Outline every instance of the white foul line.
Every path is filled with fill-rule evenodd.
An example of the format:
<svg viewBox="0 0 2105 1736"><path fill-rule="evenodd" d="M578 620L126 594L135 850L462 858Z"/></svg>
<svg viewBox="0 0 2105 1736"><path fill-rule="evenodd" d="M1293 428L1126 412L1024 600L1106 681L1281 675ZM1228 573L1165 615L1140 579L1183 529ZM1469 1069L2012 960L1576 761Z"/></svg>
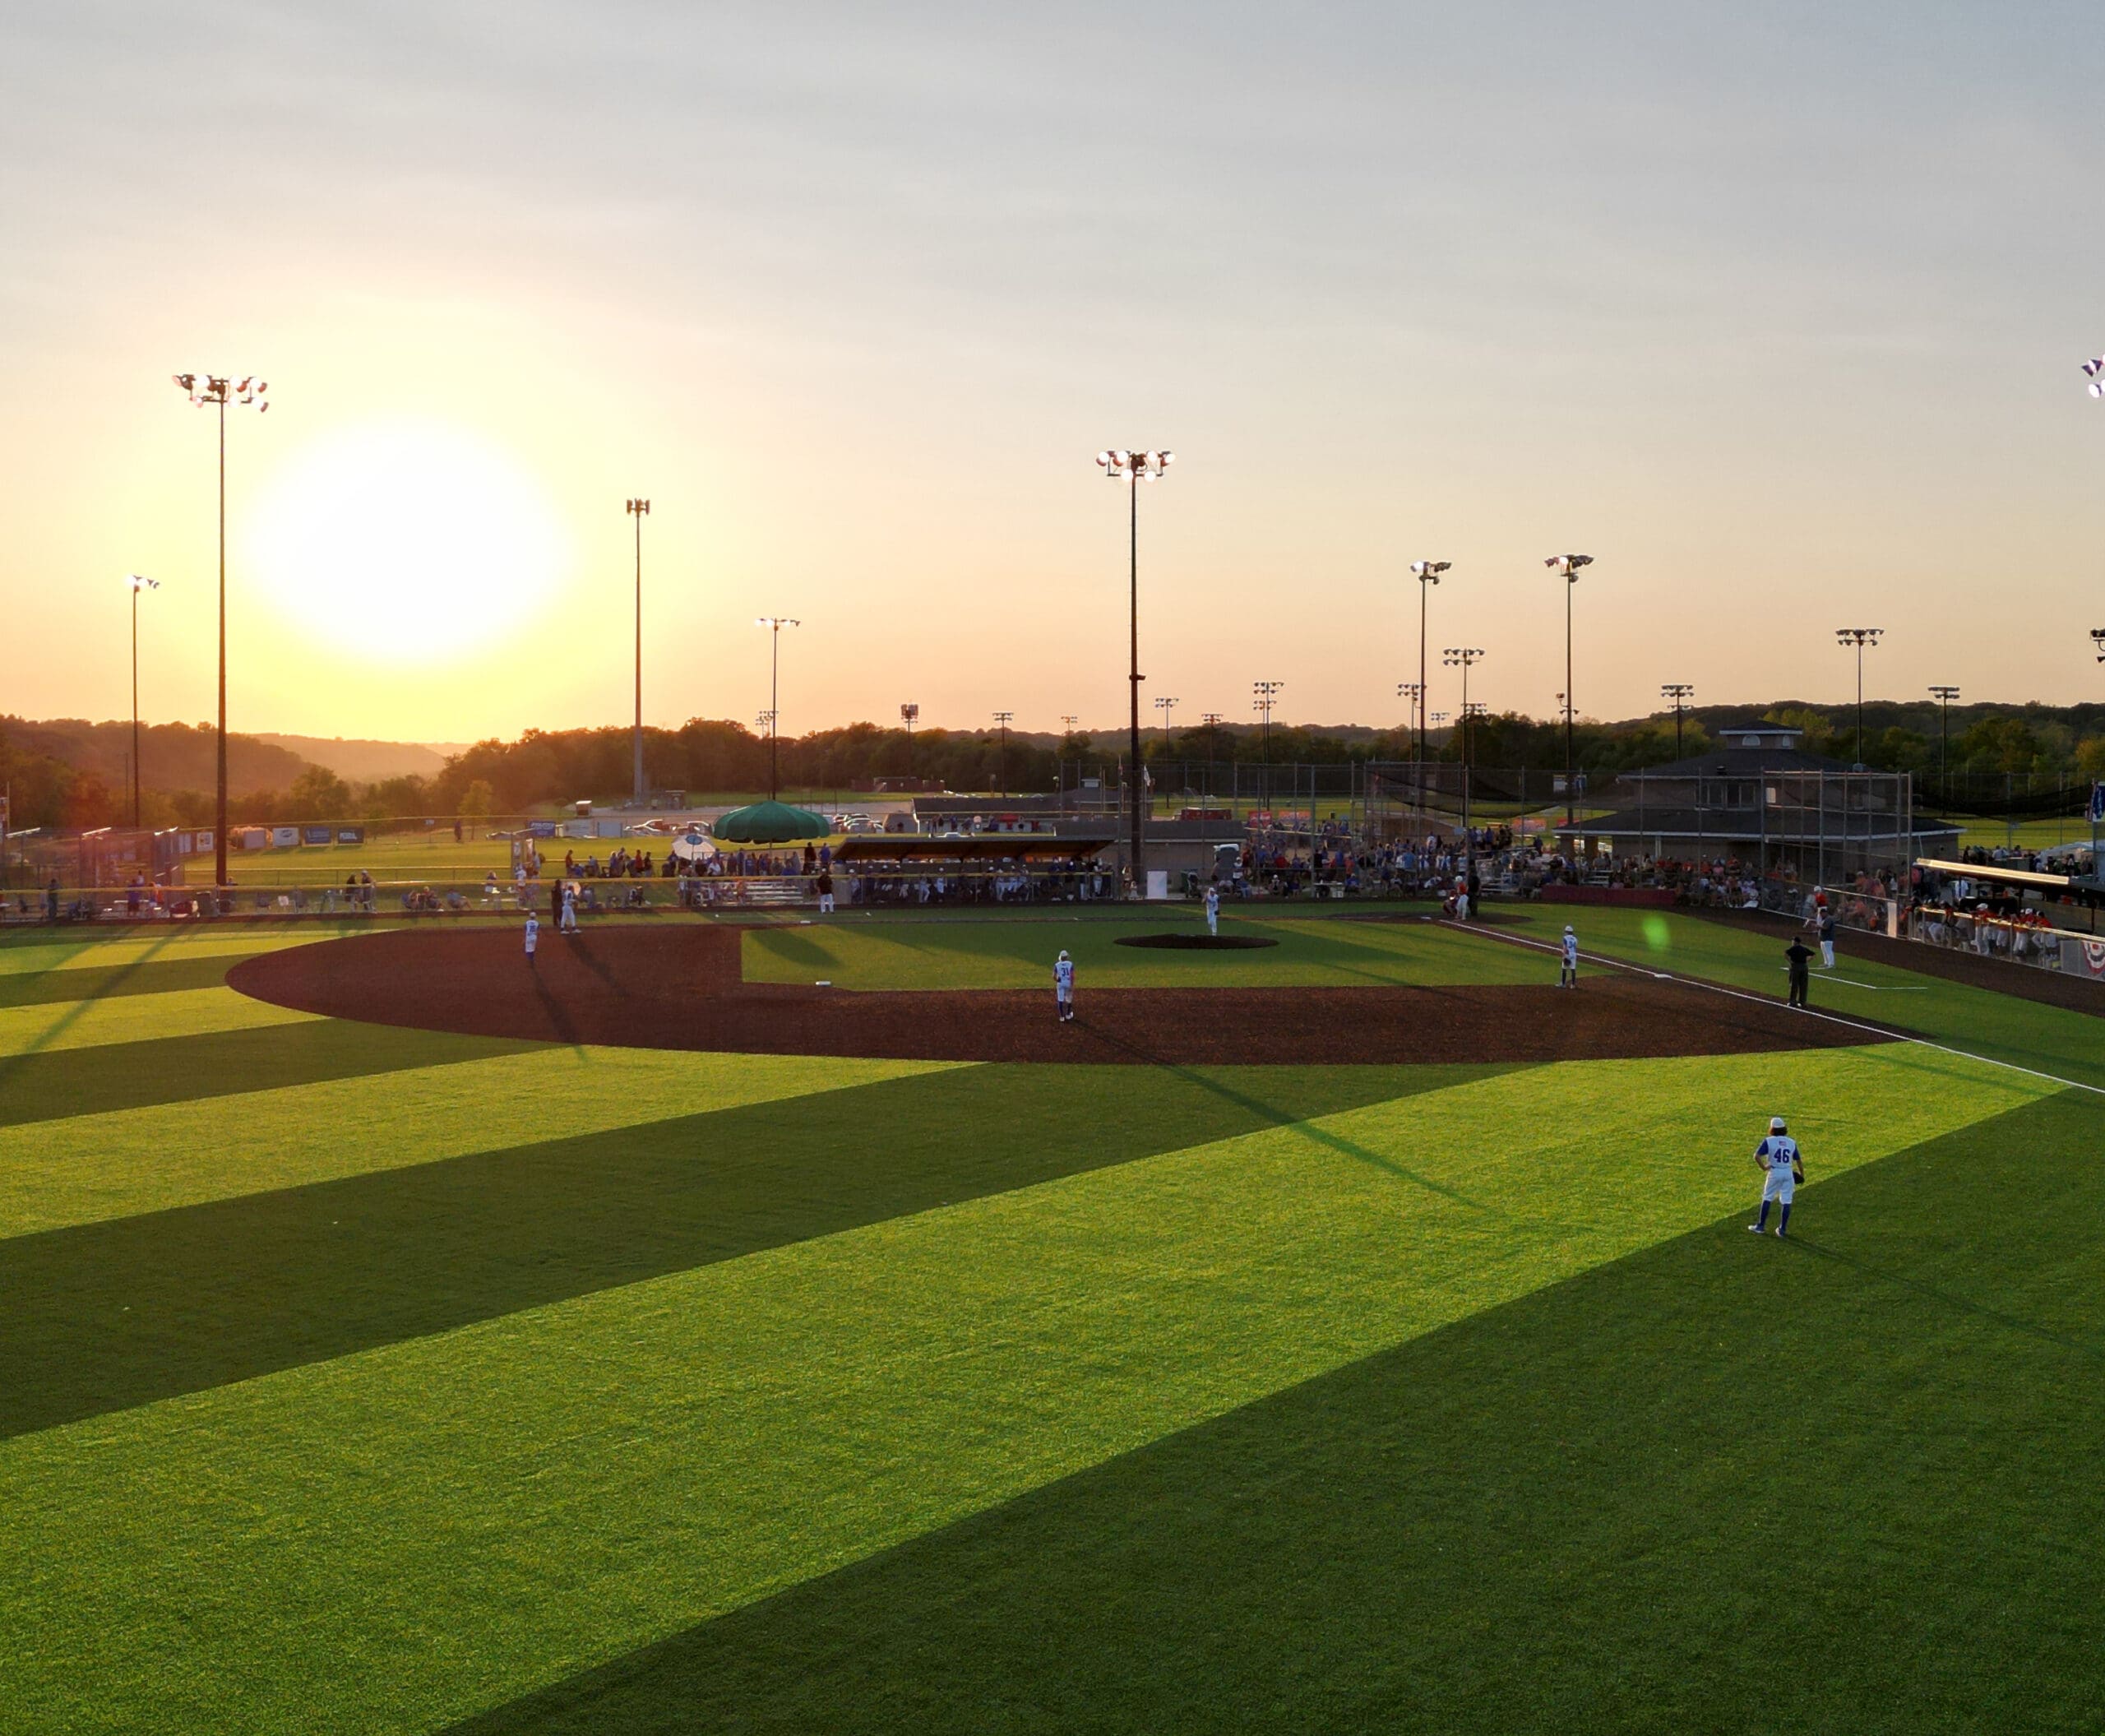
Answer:
<svg viewBox="0 0 2105 1736"><path fill-rule="evenodd" d="M1920 1036L1806 1007L1797 1009L1807 1016L1892 1040L1904 1041L1987 1065L2001 1067L2067 1087L2105 1096L2105 1088L1940 1044ZM1677 981L1723 995L1770 1007L1776 1005L1772 997L1737 990L1696 977L1679 977L1607 956L1581 952L1583 960L1659 980ZM1471 934L1561 955L1560 945L1481 928L1443 918L1441 924Z"/></svg>

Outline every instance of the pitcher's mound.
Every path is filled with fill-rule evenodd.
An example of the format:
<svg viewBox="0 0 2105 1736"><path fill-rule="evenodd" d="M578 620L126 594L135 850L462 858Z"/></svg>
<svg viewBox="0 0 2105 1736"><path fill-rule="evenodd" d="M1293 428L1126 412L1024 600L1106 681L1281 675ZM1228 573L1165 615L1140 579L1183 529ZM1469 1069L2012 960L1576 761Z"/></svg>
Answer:
<svg viewBox="0 0 2105 1736"><path fill-rule="evenodd" d="M1179 932L1117 937L1115 943L1121 946L1171 950L1212 951L1216 950L1247 950L1275 947L1279 943L1274 938L1242 936L1220 936Z"/></svg>

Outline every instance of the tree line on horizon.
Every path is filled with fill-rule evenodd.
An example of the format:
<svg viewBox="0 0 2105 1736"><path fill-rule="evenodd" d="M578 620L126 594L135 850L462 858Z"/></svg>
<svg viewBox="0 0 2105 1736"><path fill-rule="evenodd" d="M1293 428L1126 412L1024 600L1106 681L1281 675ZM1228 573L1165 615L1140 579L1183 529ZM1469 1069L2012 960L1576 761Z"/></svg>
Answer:
<svg viewBox="0 0 2105 1736"><path fill-rule="evenodd" d="M475 743L429 778L408 775L354 784L287 749L233 733L229 739L233 823L520 814L579 799L618 799L632 788L632 732L618 725L543 731ZM988 729L903 729L861 722L780 741L781 789L846 793L877 780L916 779L948 790L1042 793L1093 776L1113 783L1122 776L1128 743L1122 730L1043 735ZM33 722L0 717L0 785L11 794L12 827L88 828L129 821L128 723ZM1948 752L1953 780L2020 776L2082 781L2105 778L2105 706L1982 706L1954 708ZM1161 791L1174 779L1196 789L1205 766L1399 762L1413 757L1411 731L1275 724L1267 750L1260 725L1238 723L1145 731L1141 749ZM768 789L770 743L742 722L696 718L677 729L645 729L645 764L650 786L715 795ZM1707 752L1714 730L1756 716L1751 707L1707 706L1684 713L1679 751L1672 713L1612 724L1582 719L1573 726L1573 762L1594 779ZM210 824L215 743L210 725L156 724L143 733L142 822L157 827ZM1934 706L1867 701L1863 761L1874 769L1910 771L1934 792L1944 752ZM1474 721L1469 756L1477 766L1552 772L1566 764L1562 723L1503 712ZM1854 753L1854 711L1785 702L1758 715L1802 730L1807 750L1848 761ZM1450 724L1428 737L1427 757L1451 763L1463 755L1460 734Z"/></svg>

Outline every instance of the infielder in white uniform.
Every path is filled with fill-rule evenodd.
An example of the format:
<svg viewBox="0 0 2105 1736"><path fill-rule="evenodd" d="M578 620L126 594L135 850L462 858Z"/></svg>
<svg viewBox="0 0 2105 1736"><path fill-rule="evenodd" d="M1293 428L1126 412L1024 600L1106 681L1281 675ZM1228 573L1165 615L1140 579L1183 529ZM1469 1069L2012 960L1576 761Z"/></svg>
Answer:
<svg viewBox="0 0 2105 1736"><path fill-rule="evenodd" d="M1063 949L1059 954L1053 970L1057 1019L1059 1022L1070 1022L1074 1017L1074 965L1067 952Z"/></svg>
<svg viewBox="0 0 2105 1736"><path fill-rule="evenodd" d="M1782 1238L1787 1233L1795 1185L1803 1180L1802 1154L1796 1141L1788 1135L1783 1117L1772 1117L1770 1135L1756 1146L1753 1161L1765 1173L1759 1218L1747 1227L1751 1233L1763 1233L1772 1200L1780 1201L1781 1212L1775 1234Z"/></svg>
<svg viewBox="0 0 2105 1736"><path fill-rule="evenodd" d="M1219 894L1218 887L1210 884L1205 895L1205 911L1209 935L1217 937L1219 930Z"/></svg>
<svg viewBox="0 0 2105 1736"><path fill-rule="evenodd" d="M1575 930L1571 924L1566 924L1561 938L1561 960L1559 987L1576 987L1579 956L1578 942Z"/></svg>

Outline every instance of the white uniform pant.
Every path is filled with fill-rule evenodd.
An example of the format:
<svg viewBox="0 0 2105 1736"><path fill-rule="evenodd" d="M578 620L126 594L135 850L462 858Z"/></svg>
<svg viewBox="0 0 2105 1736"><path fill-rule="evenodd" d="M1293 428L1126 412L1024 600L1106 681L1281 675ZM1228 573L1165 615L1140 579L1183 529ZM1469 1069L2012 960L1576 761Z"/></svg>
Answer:
<svg viewBox="0 0 2105 1736"><path fill-rule="evenodd" d="M1795 1183L1792 1169L1787 1165L1780 1165L1770 1169L1765 1175L1761 1200L1765 1205L1774 1199L1786 1206L1792 1204Z"/></svg>
<svg viewBox="0 0 2105 1736"><path fill-rule="evenodd" d="M1208 910L1206 915L1206 920L1210 936L1217 936L1219 918L1217 907Z"/></svg>
<svg viewBox="0 0 2105 1736"><path fill-rule="evenodd" d="M1834 941L1828 939L1824 939L1820 942L1824 968L1832 970L1835 962Z"/></svg>

